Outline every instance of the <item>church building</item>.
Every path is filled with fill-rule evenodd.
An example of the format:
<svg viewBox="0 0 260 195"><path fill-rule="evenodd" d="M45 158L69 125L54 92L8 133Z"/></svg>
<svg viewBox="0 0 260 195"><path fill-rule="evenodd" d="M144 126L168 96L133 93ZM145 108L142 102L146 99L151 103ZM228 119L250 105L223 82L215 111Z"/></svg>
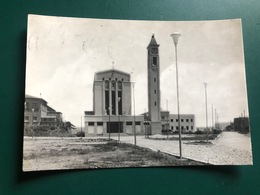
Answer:
<svg viewBox="0 0 260 195"><path fill-rule="evenodd" d="M102 135L107 136L109 133L114 134L118 134L118 132L129 135L134 133L134 129L137 135L140 134L144 134L144 129L143 125L144 117L143 115L138 115L136 116L132 115L132 89L132 83L130 78L130 74L118 70L112 69L95 73L93 87L93 111L85 111L85 136Z"/></svg>
<svg viewBox="0 0 260 195"><path fill-rule="evenodd" d="M108 134L116 135L119 133L125 135L129 135L134 134L134 130L137 135L144 134L161 134L161 132L167 128L171 130L178 130L177 127L178 123L176 119L176 115L171 115L168 111L166 115L161 109L160 102L161 102L160 93L160 70L159 49L159 45L156 41L154 35L152 35L150 42L147 47L147 57L148 101L148 112L141 115L133 115L132 110L132 93L133 85L130 74L114 69L107 70L95 73L93 87L93 111L85 111L84 121L85 125L85 136L108 136ZM186 122L182 127L182 131L191 131L195 129L194 124L194 115L181 115L183 119L182 120Z"/></svg>

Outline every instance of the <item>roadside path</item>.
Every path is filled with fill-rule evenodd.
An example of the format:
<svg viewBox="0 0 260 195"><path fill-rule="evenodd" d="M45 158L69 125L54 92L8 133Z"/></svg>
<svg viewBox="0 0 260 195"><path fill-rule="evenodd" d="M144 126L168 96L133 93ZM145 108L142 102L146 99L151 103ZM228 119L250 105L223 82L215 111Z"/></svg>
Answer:
<svg viewBox="0 0 260 195"><path fill-rule="evenodd" d="M182 154L184 158L187 158L202 162L208 163L216 165L247 165L252 164L251 141L250 137L245 135L240 134L235 132L223 132L217 140L212 141L213 144L207 145L197 145L189 143L189 141L182 141ZM144 136L137 136L137 145L143 147L149 148L155 151L161 151L172 155L179 156L179 142L176 140L172 141L164 140L157 140L145 139ZM129 143L133 144L134 142L133 136L121 136L121 142Z"/></svg>

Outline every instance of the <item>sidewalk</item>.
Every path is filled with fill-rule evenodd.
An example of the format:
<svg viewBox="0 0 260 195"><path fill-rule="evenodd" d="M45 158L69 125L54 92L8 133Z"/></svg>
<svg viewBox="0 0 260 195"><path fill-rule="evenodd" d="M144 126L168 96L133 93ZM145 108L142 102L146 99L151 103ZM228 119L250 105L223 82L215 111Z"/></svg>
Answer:
<svg viewBox="0 0 260 195"><path fill-rule="evenodd" d="M189 141L182 141L182 154L184 158L188 158L190 159L215 165L248 165L252 164L251 141L250 137L233 132L223 132L219 138L219 139L212 141L213 144L209 145L200 145L188 144ZM155 151L161 151L172 155L179 156L179 142L177 141L157 140L145 139L144 136L137 136L137 145L143 147L149 148ZM120 138L121 142L129 143L134 144L134 136L123 136Z"/></svg>

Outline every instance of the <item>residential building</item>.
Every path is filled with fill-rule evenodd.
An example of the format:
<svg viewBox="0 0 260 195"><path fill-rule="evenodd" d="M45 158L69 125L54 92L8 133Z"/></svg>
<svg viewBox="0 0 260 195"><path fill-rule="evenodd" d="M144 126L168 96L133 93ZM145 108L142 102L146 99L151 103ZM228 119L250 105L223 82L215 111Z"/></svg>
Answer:
<svg viewBox="0 0 260 195"><path fill-rule="evenodd" d="M26 94L25 96L24 111L24 125L25 127L32 126L44 126L55 127L59 125L62 121L62 113L60 112L56 112L54 109L47 105L47 101L41 98L32 96Z"/></svg>

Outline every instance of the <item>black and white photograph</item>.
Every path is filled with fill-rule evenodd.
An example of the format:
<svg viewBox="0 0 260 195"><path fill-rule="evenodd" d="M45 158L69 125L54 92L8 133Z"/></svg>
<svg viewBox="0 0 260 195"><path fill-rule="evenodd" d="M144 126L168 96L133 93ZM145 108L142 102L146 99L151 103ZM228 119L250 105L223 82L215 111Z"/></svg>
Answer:
<svg viewBox="0 0 260 195"><path fill-rule="evenodd" d="M253 165L252 153L250 128L243 43L243 28L241 19L194 21L153 21L80 18L34 15L28 15L24 112L23 163L23 171L36 171L70 169L86 169L136 167L233 165Z"/></svg>

